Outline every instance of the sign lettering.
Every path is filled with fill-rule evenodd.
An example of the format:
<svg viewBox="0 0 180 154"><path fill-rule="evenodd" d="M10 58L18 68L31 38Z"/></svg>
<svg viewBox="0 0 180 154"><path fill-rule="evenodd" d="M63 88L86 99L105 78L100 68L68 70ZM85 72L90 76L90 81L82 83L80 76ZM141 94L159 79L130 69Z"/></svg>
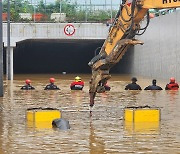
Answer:
<svg viewBox="0 0 180 154"><path fill-rule="evenodd" d="M163 2L163 4L171 3L180 1L180 0L162 0Z"/></svg>

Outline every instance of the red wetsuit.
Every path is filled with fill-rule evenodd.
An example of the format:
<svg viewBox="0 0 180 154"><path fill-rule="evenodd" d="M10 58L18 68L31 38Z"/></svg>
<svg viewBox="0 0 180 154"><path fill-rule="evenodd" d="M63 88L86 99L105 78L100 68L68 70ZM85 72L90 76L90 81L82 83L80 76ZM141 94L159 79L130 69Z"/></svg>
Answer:
<svg viewBox="0 0 180 154"><path fill-rule="evenodd" d="M82 90L84 86L84 82L82 81L78 81L80 82L73 81L75 82L72 82L70 86L71 90Z"/></svg>

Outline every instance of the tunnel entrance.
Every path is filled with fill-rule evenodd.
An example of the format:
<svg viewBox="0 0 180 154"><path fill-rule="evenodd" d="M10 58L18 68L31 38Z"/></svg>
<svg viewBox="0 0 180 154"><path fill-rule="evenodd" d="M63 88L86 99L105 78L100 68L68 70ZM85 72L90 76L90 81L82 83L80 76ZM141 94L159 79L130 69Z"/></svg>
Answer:
<svg viewBox="0 0 180 154"><path fill-rule="evenodd" d="M88 65L88 62L94 57L96 48L101 47L104 41L105 40L28 40L20 42L19 42L14 50L14 73L60 73L64 72L71 73L91 73L91 69Z"/></svg>
<svg viewBox="0 0 180 154"><path fill-rule="evenodd" d="M91 74L91 69L88 65L88 63L93 57L99 53L100 47L104 44L104 40L26 40L18 43L14 49L14 74L43 74L47 73L50 74L66 72L70 74L76 73ZM126 73L130 69L126 69L131 67L130 63L127 63L128 59L133 56L128 56L133 52L125 54L124 58L110 70L110 73ZM4 66L5 66L5 60L4 61ZM5 51L4 55L7 53ZM6 68L4 67L4 71ZM95 49L99 48L98 50Z"/></svg>

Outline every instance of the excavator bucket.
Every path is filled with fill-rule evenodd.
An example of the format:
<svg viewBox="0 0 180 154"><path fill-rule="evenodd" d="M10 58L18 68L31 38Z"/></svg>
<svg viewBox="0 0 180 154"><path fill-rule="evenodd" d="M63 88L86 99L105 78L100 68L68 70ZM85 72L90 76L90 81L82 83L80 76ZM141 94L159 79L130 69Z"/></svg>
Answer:
<svg viewBox="0 0 180 154"><path fill-rule="evenodd" d="M108 79L112 78L111 77L109 74L109 71L111 67L115 65L115 64L119 62L119 61L125 53L130 45L142 44L144 43L140 41L135 39L122 39L124 40L119 40L118 42L111 53L112 54L107 55L101 59L99 59L96 61L92 61L90 62L92 69L92 76L90 82L90 87L89 91L90 97L90 106L92 107L94 104L94 98L95 98L98 87L99 85L104 86ZM103 57L101 56L97 55L99 56L97 57ZM92 58L95 59L97 58Z"/></svg>

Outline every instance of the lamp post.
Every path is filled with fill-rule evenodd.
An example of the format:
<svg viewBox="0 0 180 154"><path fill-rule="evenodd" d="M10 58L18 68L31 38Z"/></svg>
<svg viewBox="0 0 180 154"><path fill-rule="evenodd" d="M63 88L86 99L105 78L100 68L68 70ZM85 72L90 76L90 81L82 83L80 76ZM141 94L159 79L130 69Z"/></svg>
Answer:
<svg viewBox="0 0 180 154"><path fill-rule="evenodd" d="M3 36L2 29L3 31L2 20L2 0L0 0L0 97L3 97Z"/></svg>
<svg viewBox="0 0 180 154"><path fill-rule="evenodd" d="M85 22L87 22L87 1L85 0Z"/></svg>
<svg viewBox="0 0 180 154"><path fill-rule="evenodd" d="M122 4L122 0L120 0L120 4Z"/></svg>
<svg viewBox="0 0 180 154"><path fill-rule="evenodd" d="M111 24L112 22L112 0L111 1Z"/></svg>
<svg viewBox="0 0 180 154"><path fill-rule="evenodd" d="M62 6L62 1L60 0L60 2L59 6L60 4L59 9L60 15L59 22L61 22L61 18Z"/></svg>
<svg viewBox="0 0 180 154"><path fill-rule="evenodd" d="M35 0L34 1L34 6L33 4L34 13L33 18L34 16L34 24L36 20L35 20L36 8L35 7L36 3L35 5Z"/></svg>
<svg viewBox="0 0 180 154"><path fill-rule="evenodd" d="M8 80L11 80L10 67L10 0L8 0L7 9L7 46L6 61L7 64L6 65L6 76Z"/></svg>
<svg viewBox="0 0 180 154"><path fill-rule="evenodd" d="M46 0L45 1L45 15L46 13Z"/></svg>
<svg viewBox="0 0 180 154"><path fill-rule="evenodd" d="M92 10L92 4L91 0L90 1L90 13Z"/></svg>

